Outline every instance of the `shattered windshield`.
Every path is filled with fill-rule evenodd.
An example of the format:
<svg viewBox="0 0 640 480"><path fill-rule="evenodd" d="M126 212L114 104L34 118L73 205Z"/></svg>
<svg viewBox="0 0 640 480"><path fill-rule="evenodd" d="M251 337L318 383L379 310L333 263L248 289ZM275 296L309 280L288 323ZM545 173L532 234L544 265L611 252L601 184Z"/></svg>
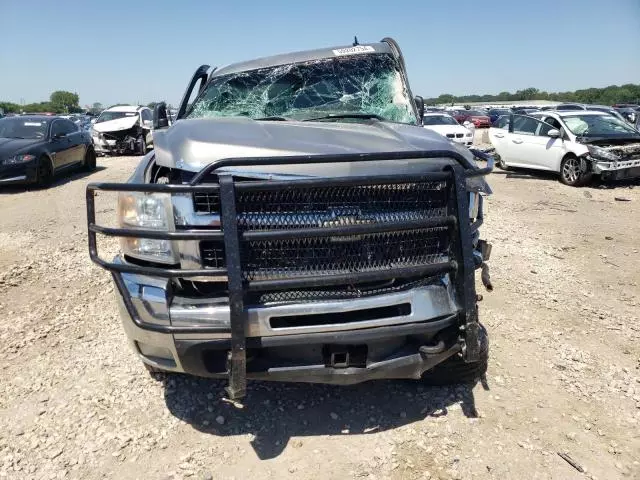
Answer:
<svg viewBox="0 0 640 480"><path fill-rule="evenodd" d="M258 119L269 117L284 117L296 120L308 120L334 114L365 114L376 115L388 121L413 124L417 123L408 91L394 58L387 54L368 54L323 59L260 69L226 75L212 79L194 104L186 118L243 116Z"/></svg>

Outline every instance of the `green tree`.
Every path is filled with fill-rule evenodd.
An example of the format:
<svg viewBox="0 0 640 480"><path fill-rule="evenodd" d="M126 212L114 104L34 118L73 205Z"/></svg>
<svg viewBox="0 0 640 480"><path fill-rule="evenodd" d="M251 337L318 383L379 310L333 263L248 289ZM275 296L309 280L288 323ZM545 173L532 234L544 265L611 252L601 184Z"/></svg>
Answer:
<svg viewBox="0 0 640 480"><path fill-rule="evenodd" d="M35 102L37 103L26 104L20 107L20 111L23 111L27 113L34 113L51 112L60 113L60 111L53 106L50 102Z"/></svg>
<svg viewBox="0 0 640 480"><path fill-rule="evenodd" d="M50 102L56 111L59 111L67 113L79 108L79 96L75 93L70 92L66 91L54 91L50 96Z"/></svg>
<svg viewBox="0 0 640 480"><path fill-rule="evenodd" d="M513 93L504 91L496 95L474 95L454 96L450 94L443 94L437 97L425 99L425 104L433 104L472 103L483 102L490 103L499 101L504 102L512 101L545 100L557 102L578 102L582 103L612 105L618 103L640 103L640 84L626 84L621 86L613 85L602 88L592 88L562 92L547 92L531 87Z"/></svg>
<svg viewBox="0 0 640 480"><path fill-rule="evenodd" d="M10 102L0 102L0 109L2 109L6 115L6 113L16 113L20 112L20 105Z"/></svg>

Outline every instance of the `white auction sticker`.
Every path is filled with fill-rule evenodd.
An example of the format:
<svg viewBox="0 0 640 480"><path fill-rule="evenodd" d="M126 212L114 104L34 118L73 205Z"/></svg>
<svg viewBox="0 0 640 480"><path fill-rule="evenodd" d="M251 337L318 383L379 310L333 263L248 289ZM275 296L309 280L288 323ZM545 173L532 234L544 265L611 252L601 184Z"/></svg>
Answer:
<svg viewBox="0 0 640 480"><path fill-rule="evenodd" d="M42 123L40 122L24 122L24 126L34 126L38 127L42 126Z"/></svg>
<svg viewBox="0 0 640 480"><path fill-rule="evenodd" d="M339 56L358 54L371 53L376 51L372 46L353 46L348 48L334 49L333 51L334 55Z"/></svg>

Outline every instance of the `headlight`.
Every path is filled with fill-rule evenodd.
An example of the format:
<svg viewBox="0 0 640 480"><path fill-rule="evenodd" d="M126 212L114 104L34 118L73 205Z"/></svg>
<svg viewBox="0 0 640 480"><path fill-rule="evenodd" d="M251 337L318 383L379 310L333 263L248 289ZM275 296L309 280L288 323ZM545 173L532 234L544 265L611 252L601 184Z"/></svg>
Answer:
<svg viewBox="0 0 640 480"><path fill-rule="evenodd" d="M34 160L36 158L34 155L28 154L24 154L20 155L17 155L13 157L4 160L3 163L6 164L17 164L26 162Z"/></svg>
<svg viewBox="0 0 640 480"><path fill-rule="evenodd" d="M478 216L479 212L480 194L476 192L469 192L469 215L471 220L474 221Z"/></svg>
<svg viewBox="0 0 640 480"><path fill-rule="evenodd" d="M118 198L118 224L123 228L141 229L163 231L169 231L173 229L171 198L169 194L133 192L121 192ZM178 263L171 241L134 237L125 237L120 240L122 250L125 254L135 258L156 262L172 264Z"/></svg>
<svg viewBox="0 0 640 480"><path fill-rule="evenodd" d="M599 160L612 161L616 161L620 160L620 157L612 152L603 148L593 145L587 145L588 151L590 155L594 158Z"/></svg>

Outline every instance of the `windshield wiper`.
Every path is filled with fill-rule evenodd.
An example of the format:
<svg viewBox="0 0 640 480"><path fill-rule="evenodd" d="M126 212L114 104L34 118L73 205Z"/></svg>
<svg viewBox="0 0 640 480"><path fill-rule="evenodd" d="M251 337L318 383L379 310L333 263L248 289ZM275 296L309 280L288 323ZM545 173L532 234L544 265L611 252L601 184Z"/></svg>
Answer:
<svg viewBox="0 0 640 480"><path fill-rule="evenodd" d="M281 116L268 116L266 117L256 118L253 120L258 121L289 121L292 119Z"/></svg>
<svg viewBox="0 0 640 480"><path fill-rule="evenodd" d="M329 114L325 116L317 117L306 119L303 121L318 121L334 119L375 119L380 121L384 121L385 119L379 115L366 113L337 113L333 114Z"/></svg>

